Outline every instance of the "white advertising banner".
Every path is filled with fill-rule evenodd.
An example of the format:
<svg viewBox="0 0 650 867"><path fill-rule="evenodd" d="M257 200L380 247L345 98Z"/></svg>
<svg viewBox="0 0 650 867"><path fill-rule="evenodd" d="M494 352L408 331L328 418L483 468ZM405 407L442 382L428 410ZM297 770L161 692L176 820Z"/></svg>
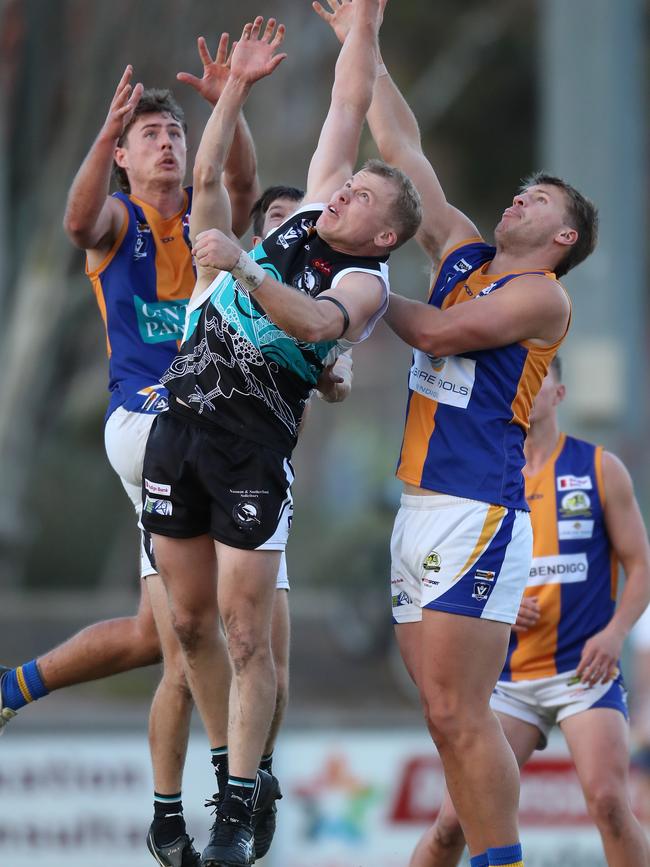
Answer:
<svg viewBox="0 0 650 867"><path fill-rule="evenodd" d="M440 763L425 732L398 729L379 732L339 730L306 734L287 733L277 749L276 769L285 795L279 806L277 836L263 867L404 867L419 836L436 815L444 783ZM155 863L143 843L152 814L152 787L147 745L143 736L100 734L34 736L20 734L15 723L0 742L0 867L29 867L42 863L54 867L150 867ZM592 867L605 864L598 836L586 814L582 793L560 738L530 763L522 778L521 825L527 867ZM189 831L203 847L211 820L202 803L213 792L213 779L206 742L196 735L191 745L184 785L184 802Z"/></svg>

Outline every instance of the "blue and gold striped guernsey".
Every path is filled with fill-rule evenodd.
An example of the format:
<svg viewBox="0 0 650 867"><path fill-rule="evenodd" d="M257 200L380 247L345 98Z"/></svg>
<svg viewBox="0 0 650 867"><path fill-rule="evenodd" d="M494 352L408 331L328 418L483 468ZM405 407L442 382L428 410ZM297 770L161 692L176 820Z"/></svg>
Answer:
<svg viewBox="0 0 650 867"><path fill-rule="evenodd" d="M134 197L119 192L113 195L125 206L126 218L118 237L109 253L95 270L87 272L92 284L105 326L109 359L109 390L111 394L107 417L118 407L137 412L159 412L161 402L166 403L166 390L159 384L159 378L176 355L183 331L187 303L195 283L189 239L189 213L191 206L191 188L187 188L182 209L170 218L164 220L155 208Z"/></svg>
<svg viewBox="0 0 650 867"><path fill-rule="evenodd" d="M526 479L526 493L530 504L534 543L532 568L524 595L537 597L541 610L540 621L524 633L512 633L505 667L499 680L515 681L545 678L573 670L578 666L585 642L608 624L614 613L617 594L618 563L609 541L604 518L604 494L602 468L602 447L562 434L555 450L539 473Z"/></svg>
<svg viewBox="0 0 650 867"><path fill-rule="evenodd" d="M522 472L525 461L523 447L531 406L562 339L544 348L529 341L442 358L434 357L415 349L409 379L409 391L404 434L397 472L401 480L421 488L510 508L527 510ZM555 275L547 271L521 271L503 274L486 274L496 249L477 238L452 247L443 258L433 283L428 303L443 310L460 303L481 303L481 299L516 277L528 274L541 275L555 281Z"/></svg>

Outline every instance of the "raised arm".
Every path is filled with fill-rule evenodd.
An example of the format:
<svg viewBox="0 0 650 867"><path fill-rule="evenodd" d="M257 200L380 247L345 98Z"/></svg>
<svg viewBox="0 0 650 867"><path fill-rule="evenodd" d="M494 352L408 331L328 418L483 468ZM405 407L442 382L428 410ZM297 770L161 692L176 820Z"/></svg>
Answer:
<svg viewBox="0 0 650 867"><path fill-rule="evenodd" d="M287 55L275 54L284 37L284 25L277 26L274 19L270 18L262 34L263 19L259 16L254 22L246 25L241 38L232 54L230 75L205 128L196 156L193 175L194 194L191 214L190 231L192 240L208 228L216 228L230 235L232 224L230 203L224 180L224 170L231 147L240 112L254 83L272 72ZM213 280L214 270L205 268L197 261L199 288Z"/></svg>
<svg viewBox="0 0 650 867"><path fill-rule="evenodd" d="M382 157L388 163L398 167L410 177L418 190L422 199L423 219L417 238L424 250L436 262L444 251L460 241L477 236L478 232L471 220L448 202L434 170L422 149L420 131L416 118L380 58L380 64L368 113L368 120L372 134ZM338 4L335 0L327 11L318 1L312 5L319 16L331 26L340 42L344 40L352 22L353 8L359 0L344 0Z"/></svg>
<svg viewBox="0 0 650 867"><path fill-rule="evenodd" d="M606 682L612 677L621 654L623 643L631 628L646 608L650 600L650 548L647 534L634 493L632 478L619 458L608 452L602 454L602 473L605 496L604 513L606 528L614 552L625 572L625 584L615 612L609 624L586 642L577 671L586 683Z"/></svg>
<svg viewBox="0 0 650 867"><path fill-rule="evenodd" d="M64 218L64 229L75 246L102 255L109 251L116 239L126 215L121 203L109 196L111 174L115 149L119 140L131 118L143 91L142 84L130 85L134 69L128 64L121 78L111 102L107 117L97 137L74 179L69 192Z"/></svg>
<svg viewBox="0 0 650 867"><path fill-rule="evenodd" d="M232 214L232 232L239 237L244 235L250 224L250 211L259 194L259 182L257 174L257 162L253 139L242 111L238 115L232 143L224 168L224 183L229 196ZM214 107L222 93L230 73L229 35L225 32L220 39L215 57L213 60L204 37L198 37L197 44L199 57L203 65L203 76L199 78L190 73L180 72L176 75L178 80L191 86Z"/></svg>
<svg viewBox="0 0 650 867"><path fill-rule="evenodd" d="M379 55L377 38L384 4L378 0L355 0L351 25L338 58L329 111L323 126L317 147L310 164L305 202L325 202L352 176L357 159L360 139L365 117L371 102Z"/></svg>

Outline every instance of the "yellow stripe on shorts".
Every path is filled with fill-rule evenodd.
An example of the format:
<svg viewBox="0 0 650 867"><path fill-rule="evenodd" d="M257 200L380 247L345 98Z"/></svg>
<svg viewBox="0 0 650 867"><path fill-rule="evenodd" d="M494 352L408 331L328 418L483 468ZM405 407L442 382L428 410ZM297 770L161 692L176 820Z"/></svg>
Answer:
<svg viewBox="0 0 650 867"><path fill-rule="evenodd" d="M481 532L473 550L466 562L459 572L453 577L452 583L456 581L470 569L479 558L487 547L496 533L500 524L508 511L505 507L497 505L489 505L483 526Z"/></svg>

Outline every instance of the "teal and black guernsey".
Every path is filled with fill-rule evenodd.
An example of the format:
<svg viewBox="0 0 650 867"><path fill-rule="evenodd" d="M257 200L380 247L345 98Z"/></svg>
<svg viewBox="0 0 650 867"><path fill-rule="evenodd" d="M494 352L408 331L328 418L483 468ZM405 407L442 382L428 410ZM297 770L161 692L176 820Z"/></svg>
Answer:
<svg viewBox="0 0 650 867"><path fill-rule="evenodd" d="M271 321L251 294L227 272L223 272L188 308L184 337L177 356L160 380L170 392L194 410L201 419L251 440L290 454L295 444L306 401L325 366L330 364L351 344L344 340L306 343L289 336ZM299 209L249 254L277 280L313 297L335 287L344 274L360 271L375 274L383 283L385 290L383 303L371 319L358 342L370 334L375 323L385 313L389 291L387 258L362 257L337 252L317 235L315 225L325 206L312 203Z"/></svg>

